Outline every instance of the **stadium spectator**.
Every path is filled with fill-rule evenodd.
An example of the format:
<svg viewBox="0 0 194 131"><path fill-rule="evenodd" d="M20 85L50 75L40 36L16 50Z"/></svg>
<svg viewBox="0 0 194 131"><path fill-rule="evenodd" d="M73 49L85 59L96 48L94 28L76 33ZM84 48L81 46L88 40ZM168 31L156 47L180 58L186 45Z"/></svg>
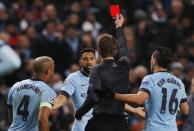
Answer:
<svg viewBox="0 0 194 131"><path fill-rule="evenodd" d="M0 40L0 75L1 77L7 75L15 70L20 68L21 64L21 61L19 57L13 49L6 43L2 40Z"/></svg>
<svg viewBox="0 0 194 131"><path fill-rule="evenodd" d="M59 44L57 49L50 50L49 57L57 52L57 71L62 77L64 80L68 75L72 64L78 64L78 57L80 50L86 47L96 47L95 40L98 36L98 34L105 33L109 33L113 35L115 31L113 27L114 23L109 13L109 5L113 3L119 3L122 10L125 10L127 20L126 24L130 29L128 40L132 48L129 51L132 68L135 68L140 65L145 66L150 73L148 61L150 60L149 56L151 50L150 46L164 45L173 49L174 62L180 62L184 68L181 73L187 92L189 92L191 79L194 75L188 67L188 63L193 62L192 44L194 40L193 30L194 24L193 25L194 17L194 4L193 0L134 0L136 1L128 0L59 0L55 1L51 0L21 0L17 1L9 0L1 0L0 5L0 33L2 37L0 39L4 41L14 49L15 53L22 52L20 46L20 36L26 36L29 41L29 47L24 48L31 54L29 61L22 61L26 59L21 58L22 66L4 78L4 83L8 89L14 83L23 79L26 79L30 77L31 68L30 64L32 59L46 54L44 50L39 46L46 45L51 45L47 43L44 45L42 41L46 36L41 34L46 31L45 26L48 21L54 21L56 29L53 34L57 39ZM68 33L68 27L73 26L78 34L79 35L75 37L79 39L78 43L79 47L73 54L72 50L65 40ZM136 86L139 80L134 79L135 75L130 75L129 81L129 85L134 93L138 90L139 86ZM162 20L165 16L166 18L165 23L159 24L150 16L159 16L155 14L159 14ZM102 27L98 30L90 30L94 27L94 23L97 23ZM86 22L88 22L86 30L82 30L82 25ZM128 118L133 121L140 121L133 117ZM64 113L60 111L60 116ZM133 124L128 126L129 128L133 126ZM24 51L24 54L29 54Z"/></svg>
<svg viewBox="0 0 194 131"><path fill-rule="evenodd" d="M194 113L194 78L192 78L191 85L190 96L188 97L188 101L190 108L186 121L183 128L183 131L190 131L194 130L194 119L193 121Z"/></svg>

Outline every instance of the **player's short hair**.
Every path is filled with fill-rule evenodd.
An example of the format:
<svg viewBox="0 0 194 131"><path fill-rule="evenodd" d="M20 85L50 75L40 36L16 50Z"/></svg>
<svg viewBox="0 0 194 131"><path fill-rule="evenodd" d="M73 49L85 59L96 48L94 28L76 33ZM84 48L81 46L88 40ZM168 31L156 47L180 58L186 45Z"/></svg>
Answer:
<svg viewBox="0 0 194 131"><path fill-rule="evenodd" d="M165 68L167 68L170 63L171 63L172 59L172 54L171 50L165 47L159 47L154 51L153 56L155 58L158 65L159 66Z"/></svg>
<svg viewBox="0 0 194 131"><path fill-rule="evenodd" d="M54 65L54 60L51 58L47 56L40 56L42 57L38 57L34 59L33 64L33 70L35 74L43 74L47 72L50 68L53 63Z"/></svg>
<svg viewBox="0 0 194 131"><path fill-rule="evenodd" d="M80 60L82 56L85 52L92 52L95 56L95 50L92 48L85 48L81 50L80 53Z"/></svg>
<svg viewBox="0 0 194 131"><path fill-rule="evenodd" d="M118 46L116 38L114 36L107 34L103 34L99 36L97 41L97 45L99 50L100 55L104 58L105 57L111 57L109 56L114 57L115 57Z"/></svg>

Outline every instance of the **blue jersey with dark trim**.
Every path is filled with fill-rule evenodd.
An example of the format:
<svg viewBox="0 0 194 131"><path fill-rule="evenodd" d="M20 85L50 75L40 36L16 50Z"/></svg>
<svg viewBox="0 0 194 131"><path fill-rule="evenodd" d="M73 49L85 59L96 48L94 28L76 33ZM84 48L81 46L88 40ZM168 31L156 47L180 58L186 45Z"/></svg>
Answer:
<svg viewBox="0 0 194 131"><path fill-rule="evenodd" d="M177 78L171 74L167 72L159 72L152 74L145 77L142 81L141 86L139 90L143 91L149 94L149 98L145 101L146 118L144 130L147 131L168 131L166 130L173 131L177 131L176 120L176 118L177 110L181 102L186 102L187 98L184 85L181 80Z"/></svg>
<svg viewBox="0 0 194 131"><path fill-rule="evenodd" d="M39 108L43 106L45 106L51 109L53 105L56 98L56 94L52 88L48 86L45 82L37 80L34 80L28 79L17 83L13 85L13 86L10 90L8 96L7 104L11 106L12 106L13 112L13 120L11 125L8 131L38 131L38 118Z"/></svg>
<svg viewBox="0 0 194 131"><path fill-rule="evenodd" d="M84 75L81 71L76 71L68 76L64 82L61 87L61 93L62 93L67 97L71 97L71 98L73 102L75 112L78 108L82 107L81 106L84 102L86 98L87 94L88 87L89 83L89 76ZM77 120L75 120L72 130L73 131L84 131L86 125L88 121L92 116L92 110L91 110L81 118L83 119L79 121Z"/></svg>

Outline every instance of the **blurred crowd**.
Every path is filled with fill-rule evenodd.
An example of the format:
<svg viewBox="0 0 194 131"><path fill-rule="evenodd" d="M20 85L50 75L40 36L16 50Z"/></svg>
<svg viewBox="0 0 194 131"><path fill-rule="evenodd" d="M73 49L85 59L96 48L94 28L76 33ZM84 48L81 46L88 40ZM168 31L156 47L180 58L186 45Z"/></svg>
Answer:
<svg viewBox="0 0 194 131"><path fill-rule="evenodd" d="M127 41L129 52L129 57L131 61L131 70L129 73L129 93L136 93L141 83L142 78L150 72L150 56L153 50L159 46L164 46L170 48L173 52L173 63L170 64L169 71L184 82L187 94L190 95L190 86L192 77L194 77L194 23L194 0L107 0L59 0L55 1L51 0L0 0L0 38L6 45L11 47L20 59L20 64L14 70L0 76L0 131L6 131L8 126L6 113L7 112L6 99L9 89L15 82L29 78L32 72L32 64L33 58L44 55L52 57L56 62L55 74L50 84L56 91L59 91L60 85L67 76L71 73L79 70L79 66L78 62L80 50L86 47L90 47L96 49L96 40L99 34L106 32L115 35L114 21L109 14L109 4L119 3L126 20L126 26L124 29ZM69 131L74 120L74 113L71 100L62 109L53 111L50 118L50 127L52 131ZM143 126L143 119L128 113L129 130L134 131L140 130ZM180 126L180 130L184 120L183 117L178 115ZM5 54L0 52L0 63ZM0 74L4 70L0 69ZM0 51L2 47L0 43Z"/></svg>

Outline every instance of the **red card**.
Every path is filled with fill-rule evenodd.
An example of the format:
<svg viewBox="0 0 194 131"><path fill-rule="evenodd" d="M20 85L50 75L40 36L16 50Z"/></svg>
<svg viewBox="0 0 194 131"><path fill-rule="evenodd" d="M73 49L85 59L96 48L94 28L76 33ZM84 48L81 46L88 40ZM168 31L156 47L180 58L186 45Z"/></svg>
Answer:
<svg viewBox="0 0 194 131"><path fill-rule="evenodd" d="M114 17L116 17L119 13L120 15L120 9L119 5L110 5L109 7L111 16Z"/></svg>

